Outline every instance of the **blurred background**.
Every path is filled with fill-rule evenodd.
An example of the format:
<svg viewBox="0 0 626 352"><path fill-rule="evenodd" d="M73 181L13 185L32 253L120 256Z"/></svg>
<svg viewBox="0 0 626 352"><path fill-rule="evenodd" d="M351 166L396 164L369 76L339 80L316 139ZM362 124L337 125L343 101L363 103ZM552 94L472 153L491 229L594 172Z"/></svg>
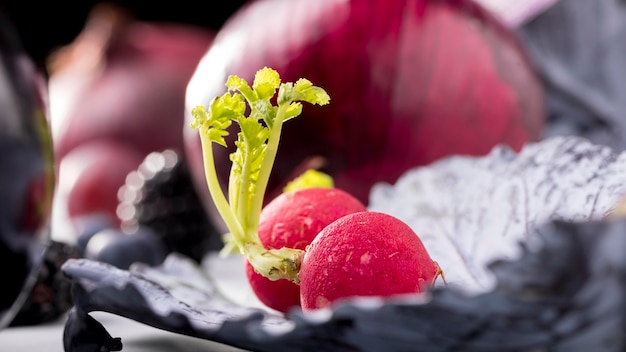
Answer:
<svg viewBox="0 0 626 352"><path fill-rule="evenodd" d="M334 103L324 110L306 109L311 115L289 125L275 175L279 175L273 189L280 191L281 182L323 158L338 183L366 200L372 183L380 181L393 182L407 169L452 154L483 154L502 141L518 149L525 143L556 135L579 135L620 150L626 149L626 64L626 41L626 6L623 0L475 0L493 10L493 18L469 5L475 1L353 1L353 16L345 20L332 2L263 1L251 11L242 11L226 32L249 35L219 37L220 42L232 52L199 68L218 31L248 0L205 2L86 1L74 3L4 1L0 5L12 22L27 54L49 79L50 121L58 183L51 244L33 292L12 324L29 326L59 318L71 305L68 282L60 275L60 267L69 257L86 257L127 269L133 261L159 265L168 253L179 252L201 263L207 251L221 246L220 231L209 217L201 160L197 140L183 135L186 89L190 86L194 102L202 103L222 92L226 72L249 77L263 65L275 66L288 80L306 77L328 89ZM424 3L433 8L428 22L419 16L404 16L407 7L419 14ZM388 36L396 23L402 23L402 35ZM220 161L229 161L224 152Z"/></svg>
<svg viewBox="0 0 626 352"><path fill-rule="evenodd" d="M182 136L138 150L127 136L120 137L112 127L103 139L83 132L83 126L70 144L66 147L58 147L62 139L59 126L65 126L85 115L81 110L75 111L76 99L82 100L81 89L100 102L101 94L112 94L115 101L121 93L136 103L154 94L132 85L130 95L118 90L124 83L109 85L106 76L100 75L103 67L114 76L127 77L126 68L137 64L149 70L145 73L164 85L162 104L157 109L164 111L163 116L179 115L176 127L182 123L184 88L197 62L206 50L214 34L232 14L243 4L243 0L218 2L203 11L190 1L149 3L137 1L83 1L75 3L53 2L27 2L5 1L0 3L0 9L9 21L3 28L17 39L46 82L42 98L46 100L55 152L55 202L49 234L42 234L40 241L49 240L44 258L35 258L33 263L22 263L5 254L0 263L6 268L29 270L36 276L36 282L22 286L26 275L17 275L5 288L2 303L10 305L15 299L14 292L31 290L11 325L34 325L56 319L68 309L71 302L68 283L62 277L60 267L67 258L84 256L88 239L105 227L117 228L115 210L118 200L116 191L123 184L127 174L136 168L151 151L160 151L174 146L178 155L160 158L162 170L167 167L170 174L175 163L178 173L184 171L180 163ZM149 256L138 261L160 261L167 250L151 231L147 236L132 236L149 247L144 247ZM88 215L89 221L69 222L66 205L69 190L80 184L88 185L77 191L81 200L71 215ZM127 255L118 248L113 256L99 258L126 267L129 263L119 261ZM109 242L121 239L121 231L108 231L98 243ZM17 91L18 84L32 84L32 75L21 74L10 89ZM28 114L14 115L4 109L0 122L18 118L29 120ZM1 49L7 60L20 60L18 55L4 44ZM135 118L136 111L118 114L120 119ZM60 166L67 153L73 161L69 166ZM0 312L0 320L4 322L15 314ZM135 243L119 244L130 249L141 247ZM103 116L116 115L118 111L107 110ZM207 221L197 232L207 232ZM148 38L152 38L147 46L142 46L142 40ZM187 251L199 243L184 244ZM143 77L129 75L134 83ZM102 141L91 147L91 139ZM180 188L170 192L186 193ZM97 199L105 199L105 205L98 203ZM60 58L52 63L51 58L56 55ZM117 171L111 171L111 165L117 165ZM203 211L196 207L194 216ZM103 207L108 209L108 214L102 214ZM103 98L104 104L110 104L110 100ZM77 148L84 144L90 145L85 148ZM205 245L197 251L207 250ZM101 194L93 193L100 188Z"/></svg>
<svg viewBox="0 0 626 352"><path fill-rule="evenodd" d="M73 3L57 2L4 1L0 4L8 13L14 22L26 50L38 64L44 65L49 54L54 50L73 41L83 28L90 12L96 4L110 3L119 5L127 9L139 20L145 21L170 22L182 23L202 27L213 30L219 28L229 16L239 8L245 1L241 0L215 1L199 6L198 2L186 1L170 1L152 2L148 5L141 1L97 1L88 0Z"/></svg>

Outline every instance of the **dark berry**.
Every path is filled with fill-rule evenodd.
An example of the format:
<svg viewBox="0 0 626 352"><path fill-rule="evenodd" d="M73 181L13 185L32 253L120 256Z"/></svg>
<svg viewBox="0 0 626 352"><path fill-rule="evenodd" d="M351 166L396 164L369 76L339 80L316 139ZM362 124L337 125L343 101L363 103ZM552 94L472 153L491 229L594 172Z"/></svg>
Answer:
<svg viewBox="0 0 626 352"><path fill-rule="evenodd" d="M145 226L153 230L161 239L169 252L176 252L187 256L199 263L208 251L219 248L222 244L220 235L212 224L193 185L187 164L181 154L173 150L166 150L162 152L155 152L148 155L136 171L129 173L125 185L121 187L118 196L120 203L116 211L121 221L121 227L126 231L131 231L140 226Z"/></svg>
<svg viewBox="0 0 626 352"><path fill-rule="evenodd" d="M94 235L102 230L115 227L117 222L107 213L93 213L95 214L84 215L75 217L72 221L76 235L76 246L82 255L84 255L87 244Z"/></svg>
<svg viewBox="0 0 626 352"><path fill-rule="evenodd" d="M133 233L127 233L119 229L113 228L104 229L93 235L87 244L85 251L85 258L99 261L107 263L122 269L128 269L132 263L143 263L151 266L155 266L162 263L167 253L163 244L150 228L140 227Z"/></svg>

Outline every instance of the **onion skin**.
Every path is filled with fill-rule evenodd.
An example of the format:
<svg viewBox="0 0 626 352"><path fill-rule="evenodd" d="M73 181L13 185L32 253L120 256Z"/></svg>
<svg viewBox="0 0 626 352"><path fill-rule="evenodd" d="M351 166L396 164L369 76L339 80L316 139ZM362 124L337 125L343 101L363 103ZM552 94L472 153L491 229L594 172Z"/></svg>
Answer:
<svg viewBox="0 0 626 352"><path fill-rule="evenodd" d="M76 180L72 185L69 180L59 179L68 194L68 212L70 218L96 211L112 215L116 221L117 192L124 182L126 173L135 169L148 153L169 149L183 151L184 100L186 86L199 61L213 41L214 32L204 28L172 23L143 22L136 19L123 8L108 3L95 7L87 21L85 28L72 43L55 51L48 59L50 102L50 119L55 156L58 161L57 170L65 178ZM88 162L98 166L80 168L81 175L69 175L67 171L61 172L59 164L76 150L82 150L83 158L92 159ZM100 148L101 142L112 148ZM87 150L92 152L86 157Z"/></svg>
<svg viewBox="0 0 626 352"><path fill-rule="evenodd" d="M276 69L285 82L304 77L328 91L332 103L323 107L307 107L301 116L285 124L280 148L268 189L267 199L272 199L295 168L308 158L321 157L326 161L322 170L334 177L336 186L349 192L366 204L371 186L376 182L393 182L409 168L428 164L443 157L456 154L485 155L497 144L506 144L518 151L525 143L542 138L544 115L542 86L516 36L481 7L467 0L352 0L257 0L240 9L219 31L212 46L200 63L187 88L186 118L191 119L190 110L197 105L207 105L212 98L223 93L226 75L235 74L251 82L255 71L264 66ZM199 139L196 131L185 129L185 146L196 183L210 212L214 213L205 183ZM217 165L226 165L221 171L221 181L226 184L229 168L228 153L234 149L215 147Z"/></svg>
<svg viewBox="0 0 626 352"><path fill-rule="evenodd" d="M134 145L144 154L168 148L183 149L182 127L184 122L183 112L185 88L200 59L212 42L214 35L212 31L185 25L141 22L136 20L122 9L108 5L103 5L95 8L82 32L73 43L56 51L49 59L51 110L56 155L61 158L74 148L93 139L107 138Z"/></svg>
<svg viewBox="0 0 626 352"><path fill-rule="evenodd" d="M134 148L117 142L101 139L89 143L85 143L69 152L62 160L59 167L59 191L67 194L67 213L70 218L76 218L80 216L92 214L107 214L118 226L120 222L115 211L119 202L118 200L117 191L125 181L127 174L136 169L143 159L143 155Z"/></svg>

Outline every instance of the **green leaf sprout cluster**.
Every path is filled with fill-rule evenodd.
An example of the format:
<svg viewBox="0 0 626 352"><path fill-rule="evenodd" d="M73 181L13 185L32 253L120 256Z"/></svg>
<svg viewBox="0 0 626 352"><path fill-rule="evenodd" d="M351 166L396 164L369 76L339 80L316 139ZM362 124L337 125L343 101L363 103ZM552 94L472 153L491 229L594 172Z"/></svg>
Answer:
<svg viewBox="0 0 626 352"><path fill-rule="evenodd" d="M277 153L283 123L301 114L303 101L312 104L324 105L329 103L330 97L322 88L315 86L307 79L300 79L295 82L281 83L281 79L277 71L266 67L257 71L252 87L243 79L237 76L230 76L226 83L227 91L221 96L214 98L208 107L196 106L191 112L194 119L191 126L199 131L204 161L204 167L208 189L219 213L228 228L230 240L229 245L233 246L246 256L252 266L261 274L273 280L283 278L296 282L303 251L291 248L265 249L258 238L258 225L268 181ZM240 127L235 144L237 148L230 156L232 163L229 179L227 196L223 193L219 183L213 153L213 143L227 148L225 137L229 135L228 129L234 121ZM274 97L277 105L273 105Z"/></svg>

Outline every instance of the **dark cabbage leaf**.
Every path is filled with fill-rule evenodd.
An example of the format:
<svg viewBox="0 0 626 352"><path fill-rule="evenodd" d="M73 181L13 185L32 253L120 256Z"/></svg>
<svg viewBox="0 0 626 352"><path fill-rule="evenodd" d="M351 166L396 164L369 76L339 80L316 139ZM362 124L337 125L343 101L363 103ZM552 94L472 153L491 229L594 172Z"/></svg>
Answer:
<svg viewBox="0 0 626 352"><path fill-rule="evenodd" d="M530 144L517 154L507 147L495 147L488 156L472 158L465 156L450 157L425 167L409 170L393 185L379 183L372 189L369 208L394 215L409 224L420 237L433 259L437 261L444 271L449 284L471 293L487 291L493 287L494 279L487 266L490 262L500 259L512 259L519 255L519 242L527 242L530 231L549 220L590 221L603 219L626 194L626 153L617 154L609 147L593 144L579 137L553 137L540 143Z"/></svg>
<svg viewBox="0 0 626 352"><path fill-rule="evenodd" d="M172 254L161 267L133 266L127 271L85 259L74 259L64 263L63 272L74 284L75 305L66 324L64 340L66 351L120 350L121 341L110 336L102 325L88 314L93 311L104 311L129 318L157 328L255 351L291 351L296 350L327 351L507 351L535 350L566 351L621 351L625 349L626 312L626 219L608 215L624 193L622 183L614 184L613 171L626 170L625 155L611 152L609 148L596 146L580 138L550 139L528 146L519 154L496 151L483 158L454 157L439 164L418 169L417 176L444 171L466 176L458 179L470 191L482 173L467 172L468 160L484 169L482 175L502 172L515 166L519 178L538 178L525 197L510 198L511 205L534 211L528 204L539 204L550 199L567 200L572 187L556 187L563 175L592 175L591 179L602 182L582 182L577 186L593 200L593 207L585 208L582 203L579 214L591 211L592 216L576 218L543 214L540 221L523 226L524 237L514 237L519 254L509 257L496 257L484 267L494 275L493 285L481 292L469 293L460 286L436 287L425 295L393 299L365 298L347 300L330 309L307 315L296 309L285 316L234 304L218 290L205 271L188 258ZM462 229L466 224L519 221L513 218L488 217L479 211L464 216L440 216L438 221L444 227ZM442 198L450 200L449 207L464 200L467 194L453 187L438 190ZM503 203L476 203L476 207L501 207ZM469 232L458 230L456 240L459 244ZM547 212L561 207L557 206L542 208ZM569 160L567 168L557 160Z"/></svg>
<svg viewBox="0 0 626 352"><path fill-rule="evenodd" d="M396 300L360 299L339 304L331 313L309 316L295 311L285 318L255 309L238 307L210 296L201 308L191 306L161 286L155 278L125 271L84 259L75 259L65 263L65 273L75 280L77 304L69 318L64 336L66 351L88 351L84 346L94 346L90 351L99 351L100 346L121 346L119 340L112 338L88 313L99 309L132 319L162 329L256 351L291 351L295 350L328 351L407 351L419 346L419 351L510 351L533 350L568 351L621 351L625 347L623 332L626 326L626 219L602 222L572 223L557 221L543 226L533 233L542 243L542 249L534 251L524 246L524 255L517 261L497 261L490 266L499 281L493 291L470 297L452 288L436 288L427 297ZM163 264L177 266L178 257ZM184 265L194 266L192 262L183 260Z"/></svg>
<svg viewBox="0 0 626 352"><path fill-rule="evenodd" d="M546 136L565 135L576 135L585 137L596 143L608 145L617 150L626 149L626 80L626 43L623 39L626 35L626 2L622 0L559 0L556 4L532 20L519 27L518 31L527 51L533 60L544 82L549 116L549 125L546 132Z"/></svg>

